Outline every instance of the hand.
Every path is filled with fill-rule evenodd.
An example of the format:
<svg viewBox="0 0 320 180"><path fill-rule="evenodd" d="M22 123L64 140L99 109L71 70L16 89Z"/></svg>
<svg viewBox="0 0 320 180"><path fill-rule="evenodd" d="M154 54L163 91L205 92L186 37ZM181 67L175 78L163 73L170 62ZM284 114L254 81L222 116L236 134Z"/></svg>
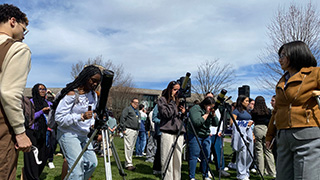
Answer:
<svg viewBox="0 0 320 180"><path fill-rule="evenodd" d="M266 148L270 150L272 147L270 147L270 141L266 141Z"/></svg>
<svg viewBox="0 0 320 180"><path fill-rule="evenodd" d="M102 141L102 135L100 133L97 138L97 141L100 142Z"/></svg>
<svg viewBox="0 0 320 180"><path fill-rule="evenodd" d="M126 135L126 131L123 131L123 134Z"/></svg>
<svg viewBox="0 0 320 180"><path fill-rule="evenodd" d="M83 116L83 117L85 120L90 119L93 117L93 111L88 111L84 113Z"/></svg>
<svg viewBox="0 0 320 180"><path fill-rule="evenodd" d="M254 122L250 120L248 123L248 125L250 128L253 123L254 125Z"/></svg>
<svg viewBox="0 0 320 180"><path fill-rule="evenodd" d="M43 113L48 114L50 110L50 107L45 107L42 109Z"/></svg>
<svg viewBox="0 0 320 180"><path fill-rule="evenodd" d="M205 106L206 114L210 114L211 110L211 106L207 105L209 106Z"/></svg>
<svg viewBox="0 0 320 180"><path fill-rule="evenodd" d="M222 133L223 132L218 132L218 136L221 137Z"/></svg>
<svg viewBox="0 0 320 180"><path fill-rule="evenodd" d="M185 114L185 110L186 111L184 107L182 106L179 107L179 108L182 114Z"/></svg>
<svg viewBox="0 0 320 180"><path fill-rule="evenodd" d="M18 150L20 150L24 152L30 152L31 150L32 143L31 142L29 138L24 131L23 133L19 134L17 134L15 138L16 138L16 142L18 143L15 144L15 148Z"/></svg>

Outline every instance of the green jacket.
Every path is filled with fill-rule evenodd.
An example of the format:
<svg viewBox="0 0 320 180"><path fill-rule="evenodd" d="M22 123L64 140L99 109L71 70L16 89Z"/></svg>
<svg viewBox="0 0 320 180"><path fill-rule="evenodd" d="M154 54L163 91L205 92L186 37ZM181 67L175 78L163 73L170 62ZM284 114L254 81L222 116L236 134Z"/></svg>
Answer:
<svg viewBox="0 0 320 180"><path fill-rule="evenodd" d="M200 107L199 105L194 105L189 111L189 117L195 129L195 131L200 138L204 138L210 135L210 126L218 126L218 122L219 122L218 118L216 116L214 117L211 113L205 121L203 117L201 117L205 114L205 110ZM190 133L194 134L194 132L193 132L190 124L188 124L188 133Z"/></svg>

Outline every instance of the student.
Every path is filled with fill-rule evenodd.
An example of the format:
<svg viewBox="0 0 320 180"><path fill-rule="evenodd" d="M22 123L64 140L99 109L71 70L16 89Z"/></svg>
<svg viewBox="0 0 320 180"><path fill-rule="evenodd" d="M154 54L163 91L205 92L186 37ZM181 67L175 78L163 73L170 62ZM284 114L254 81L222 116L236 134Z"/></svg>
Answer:
<svg viewBox="0 0 320 180"><path fill-rule="evenodd" d="M76 159L89 140L87 136L90 131L90 127L93 126L95 121L93 112L96 107L98 98L95 90L100 82L101 76L101 72L97 66L89 65L83 69L75 80L62 89L60 94L53 104L52 108L56 108L55 119L58 125L57 130L57 139L66 158L69 169L72 167ZM88 150L84 152L83 156L77 164L68 179L89 179L97 166L98 161L94 151ZM91 143L87 149L92 149L92 145Z"/></svg>
<svg viewBox="0 0 320 180"><path fill-rule="evenodd" d="M29 47L24 43L22 41L27 33L28 20L25 13L21 12L19 8L15 6L6 4L0 4L0 11L0 78L0 127L0 179L16 180L16 171L18 156L18 150L25 152L30 152L32 144L25 132L25 128L24 124L25 120L21 105L23 92L26 84L28 74L31 67L31 53Z"/></svg>

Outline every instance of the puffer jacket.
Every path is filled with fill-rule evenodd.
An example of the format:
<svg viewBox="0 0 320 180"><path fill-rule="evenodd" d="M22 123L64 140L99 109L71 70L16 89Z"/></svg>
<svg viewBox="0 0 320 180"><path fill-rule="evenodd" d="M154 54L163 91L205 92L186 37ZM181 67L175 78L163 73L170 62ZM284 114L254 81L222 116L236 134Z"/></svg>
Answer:
<svg viewBox="0 0 320 180"><path fill-rule="evenodd" d="M271 141L276 134L276 130L293 128L314 127L320 127L320 110L315 98L311 95L314 90L320 90L320 67L309 67L307 68L303 68L297 73L291 77L289 79L285 86L285 77L287 73L283 75L276 86L276 101L275 108L272 113L272 116L268 126L268 130L267 134L266 141Z"/></svg>

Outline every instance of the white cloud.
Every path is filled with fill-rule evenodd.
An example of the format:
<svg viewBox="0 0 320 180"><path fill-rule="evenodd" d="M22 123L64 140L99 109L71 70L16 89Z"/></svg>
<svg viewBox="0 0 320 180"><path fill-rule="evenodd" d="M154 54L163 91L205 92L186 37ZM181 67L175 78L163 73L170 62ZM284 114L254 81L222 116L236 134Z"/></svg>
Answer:
<svg viewBox="0 0 320 180"><path fill-rule="evenodd" d="M268 0L258 1L254 0L238 1L202 1L180 0L176 1L164 0L158 1L140 0L116 1L112 0L108 1L100 0L85 1L79 0L70 1L58 0L52 1L30 0L22 2L14 0L21 9L25 11L30 19L30 32L27 36L25 42L32 48L34 65L28 82L37 82L38 75L45 69L51 70L53 76L57 73L57 78L52 77L48 83L65 85L63 76L70 77L70 72L64 67L62 72L60 66L69 66L79 60L84 60L101 55L106 60L111 59L115 63L123 64L126 72L132 74L136 83L141 84L145 82L160 82L174 80L183 75L188 71L195 75L197 69L197 65L204 60L212 60L218 58L223 62L233 64L238 69L237 73L245 76L249 72L241 71L242 67L259 63L257 58L268 41L266 25L269 24L279 5L289 6L290 2L283 0ZM42 60L37 57L48 57L48 62L42 65ZM254 77L248 76L248 81L254 81ZM309 3L300 1L294 3ZM57 63L53 67L51 63ZM312 2L317 6L317 2Z"/></svg>

